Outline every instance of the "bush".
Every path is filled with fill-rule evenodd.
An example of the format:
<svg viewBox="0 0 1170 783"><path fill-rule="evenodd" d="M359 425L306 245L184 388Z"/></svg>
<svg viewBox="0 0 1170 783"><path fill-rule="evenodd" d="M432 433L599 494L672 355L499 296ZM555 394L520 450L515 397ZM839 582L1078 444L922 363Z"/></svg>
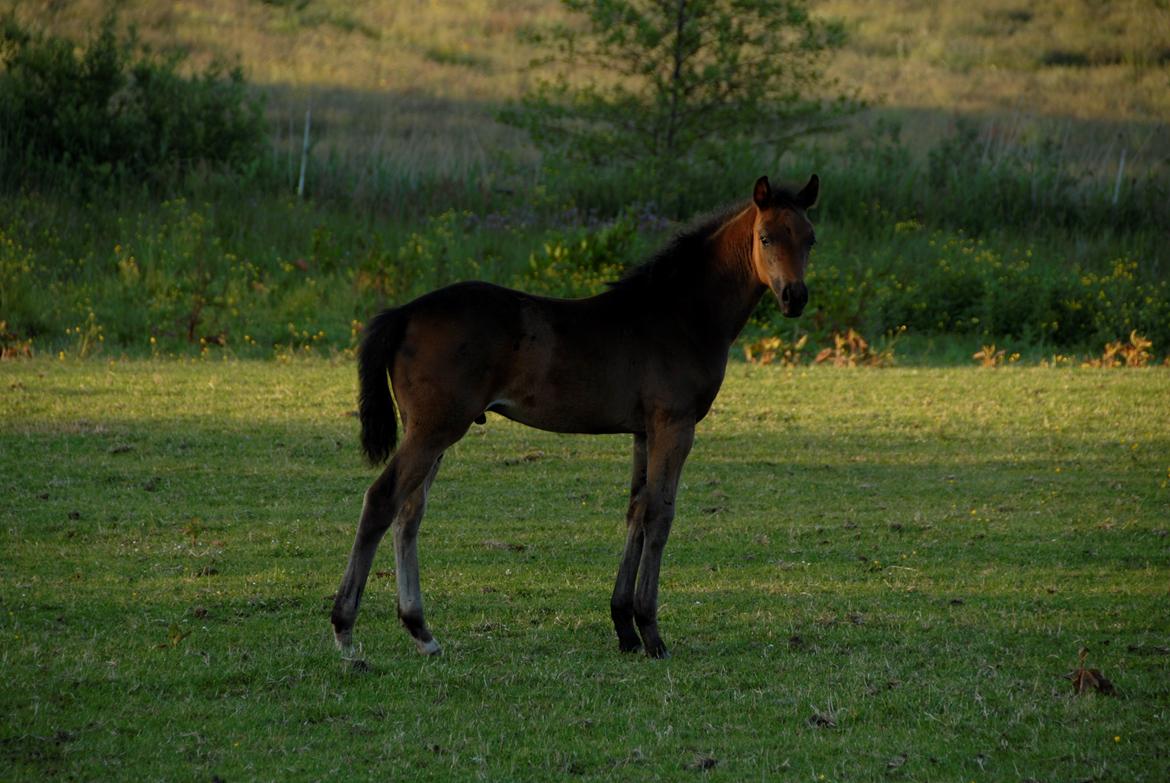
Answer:
<svg viewBox="0 0 1170 783"><path fill-rule="evenodd" d="M1017 343L1077 349L1094 348L1136 330L1151 339L1159 351L1170 347L1170 283L1152 277L1142 280L1135 259L1122 255L1098 272L1066 260L1061 250L1041 250L973 238L961 232L925 232L913 227L899 228L858 251L857 242L838 242L827 234L809 270L810 306L803 323L821 343L827 335L852 328L874 335L895 333L903 326L916 335L957 335L986 340L1011 340ZM768 300L756 315L757 328L769 333L790 329Z"/></svg>
<svg viewBox="0 0 1170 783"><path fill-rule="evenodd" d="M260 103L249 95L241 70L213 66L188 78L178 72L181 56L160 57L137 45L133 37L121 42L115 32L115 17L107 16L93 39L79 52L71 41L26 30L11 15L0 21L0 159L4 173L1 185L11 190L31 184L83 186L148 179L153 184L166 184L195 167L214 166L240 171L258 165L268 139Z"/></svg>
<svg viewBox="0 0 1170 783"><path fill-rule="evenodd" d="M592 230L586 229L557 230L549 233L541 249L530 254L528 270L513 282L516 286L528 291L555 296L577 297L591 295L603 290L606 284L618 280L637 258L639 218L635 212L627 212L612 222Z"/></svg>

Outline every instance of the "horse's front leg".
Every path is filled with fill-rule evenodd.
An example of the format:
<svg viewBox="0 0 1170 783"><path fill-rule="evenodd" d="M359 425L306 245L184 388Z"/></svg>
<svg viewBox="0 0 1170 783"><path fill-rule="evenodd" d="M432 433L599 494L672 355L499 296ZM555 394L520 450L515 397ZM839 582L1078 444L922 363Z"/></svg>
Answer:
<svg viewBox="0 0 1170 783"><path fill-rule="evenodd" d="M657 621L658 585L662 555L668 538L675 511L675 500L682 468L693 442L694 421L669 421L649 430L648 460L645 507L643 524L644 538L634 597L634 617L647 655L656 658L668 657L667 650L659 632Z"/></svg>
<svg viewBox="0 0 1170 783"><path fill-rule="evenodd" d="M611 615L619 643L619 649L623 652L634 652L642 646L634 624L634 594L638 567L642 554L644 538L645 489L647 468L646 434L640 433L634 435L633 464L629 503L626 520L627 528L626 541L611 600Z"/></svg>

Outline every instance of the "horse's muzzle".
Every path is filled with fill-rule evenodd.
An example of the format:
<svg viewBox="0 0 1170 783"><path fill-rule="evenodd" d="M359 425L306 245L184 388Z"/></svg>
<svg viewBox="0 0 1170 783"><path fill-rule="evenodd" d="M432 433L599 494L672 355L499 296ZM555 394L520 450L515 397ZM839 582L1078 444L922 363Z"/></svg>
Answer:
<svg viewBox="0 0 1170 783"><path fill-rule="evenodd" d="M785 317L794 318L801 315L808 301L808 289L802 280L797 282L784 284L781 289L778 297L782 313Z"/></svg>

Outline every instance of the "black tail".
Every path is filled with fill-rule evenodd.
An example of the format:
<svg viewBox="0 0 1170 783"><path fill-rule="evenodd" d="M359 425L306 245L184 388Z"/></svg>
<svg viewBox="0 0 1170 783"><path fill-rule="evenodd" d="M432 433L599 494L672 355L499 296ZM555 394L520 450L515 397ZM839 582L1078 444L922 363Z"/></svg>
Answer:
<svg viewBox="0 0 1170 783"><path fill-rule="evenodd" d="M389 309L378 314L367 323L358 358L359 394L359 413L361 425L361 446L368 460L375 466L384 462L395 448L397 440L397 414L388 381L388 373L403 336L407 319L399 309Z"/></svg>

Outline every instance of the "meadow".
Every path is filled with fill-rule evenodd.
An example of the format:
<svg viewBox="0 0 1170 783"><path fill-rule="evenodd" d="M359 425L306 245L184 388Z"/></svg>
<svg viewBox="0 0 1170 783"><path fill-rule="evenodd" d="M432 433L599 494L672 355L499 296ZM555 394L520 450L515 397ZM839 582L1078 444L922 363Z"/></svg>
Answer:
<svg viewBox="0 0 1170 783"><path fill-rule="evenodd" d="M498 113L532 84L530 33L567 20L554 0L435 2L228 0L175 4L120 2L118 28L159 52L186 56L152 72L165 90L218 60L239 65L249 95L263 100L261 152L233 167L175 164L137 176L102 166L33 178L16 165L0 175L0 779L318 780L383 779L1162 781L1170 777L1170 427L1170 281L1168 252L1170 11L1164 2L945 2L817 0L813 12L843 18L848 43L825 64L829 77L870 103L837 131L774 149L745 149L718 172L682 165L668 188L650 192L619 166L592 170L546 159ZM423 592L443 657L421 659L395 618L393 559L381 552L356 629L360 658L344 661L333 647L328 615L372 472L358 458L353 352L371 313L452 281L475 277L558 297L589 295L642 259L695 214L744 198L760 173L801 182L816 170L823 183L806 316L785 322L766 297L739 346L765 365L735 360L683 474L679 511L664 562L660 613L670 661L619 654L607 607L624 531L630 438L550 435L492 416L448 452L420 536ZM50 3L9 2L15 25L92 42L105 0ZM1084 665L1112 684L1078 694L1067 677ZM20 154L29 137L1 125L0 155ZM297 195L306 113L312 112L303 195ZM135 104L118 92L94 103L94 115ZM195 94L212 102L225 93L209 80ZM55 127L33 115L24 132Z"/></svg>
<svg viewBox="0 0 1170 783"><path fill-rule="evenodd" d="M327 616L371 471L358 460L352 364L319 358L290 361L27 361L4 363L0 401L0 628L0 776L10 779L306 780L339 777L424 780L681 779L1162 781L1166 778L1170 668L1170 460L1167 370L778 368L735 363L684 472L678 520L664 561L661 618L674 657L657 661L618 653L606 609L621 544L630 445L627 437L552 436L491 417L448 452L420 538L424 597L444 656L423 660L394 618L392 560L382 551L357 629L363 664L342 661L333 647ZM1075 694L1069 679L1081 649L1116 691Z"/></svg>

